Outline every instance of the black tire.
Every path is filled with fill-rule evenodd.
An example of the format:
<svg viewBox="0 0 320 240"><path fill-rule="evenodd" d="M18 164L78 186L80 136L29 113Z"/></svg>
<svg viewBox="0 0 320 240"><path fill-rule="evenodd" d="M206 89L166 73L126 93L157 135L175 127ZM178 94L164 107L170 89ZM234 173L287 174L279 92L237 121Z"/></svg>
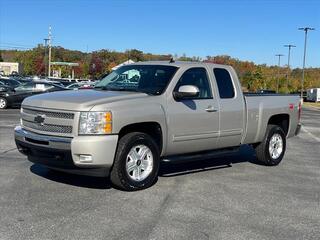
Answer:
<svg viewBox="0 0 320 240"><path fill-rule="evenodd" d="M113 166L111 170L110 177L112 184L119 188L123 190L129 191L140 190L150 187L156 180L158 175L160 160L160 156L159 149L155 141L148 135L144 133L138 132L133 132L125 135L120 139L118 144ZM131 178L127 172L126 167L127 162L128 154L132 148L141 145L145 145L150 149L153 156L153 166L152 170L146 178L140 181L136 181Z"/></svg>
<svg viewBox="0 0 320 240"><path fill-rule="evenodd" d="M266 134L265 135L264 140L255 147L256 154L258 161L268 166L274 166L279 164L283 158L285 153L286 147L286 137L284 132L282 128L276 125L271 125L271 124L267 126ZM278 157L274 158L272 157L270 152L269 150L270 142L272 138L275 134L277 134L281 136L282 140L282 151L280 155Z"/></svg>
<svg viewBox="0 0 320 240"><path fill-rule="evenodd" d="M8 107L7 100L4 98L0 97L0 109L6 109Z"/></svg>

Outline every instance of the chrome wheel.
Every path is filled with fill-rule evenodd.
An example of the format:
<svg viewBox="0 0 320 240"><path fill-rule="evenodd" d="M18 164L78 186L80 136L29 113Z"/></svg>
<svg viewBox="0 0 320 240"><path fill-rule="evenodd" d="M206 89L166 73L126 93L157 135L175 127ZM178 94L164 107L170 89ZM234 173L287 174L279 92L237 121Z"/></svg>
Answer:
<svg viewBox="0 0 320 240"><path fill-rule="evenodd" d="M144 145L138 145L133 147L132 147L127 156L126 163L126 170L128 175L132 180L137 181L142 181L148 177L152 171L153 169L153 156L152 152L149 147L148 147Z"/></svg>
<svg viewBox="0 0 320 240"><path fill-rule="evenodd" d="M6 103L7 104L5 99L1 98L0 99L0 109L2 109L6 107Z"/></svg>
<svg viewBox="0 0 320 240"><path fill-rule="evenodd" d="M276 159L279 158L283 151L283 140L280 134L276 133L271 137L269 144L269 152L270 156L272 159Z"/></svg>

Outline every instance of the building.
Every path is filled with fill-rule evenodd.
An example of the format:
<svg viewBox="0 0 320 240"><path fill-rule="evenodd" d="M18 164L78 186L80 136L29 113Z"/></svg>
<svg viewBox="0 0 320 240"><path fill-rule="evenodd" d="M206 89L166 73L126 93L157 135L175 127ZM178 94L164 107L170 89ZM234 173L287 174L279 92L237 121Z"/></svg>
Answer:
<svg viewBox="0 0 320 240"><path fill-rule="evenodd" d="M78 67L79 65L79 63L63 62L51 62L50 65L53 68L55 68L55 65L57 69L53 69L52 70L52 77L57 78L61 78L62 67L68 67L70 71L70 73L69 78L73 79L75 78L74 67ZM51 73L50 74L51 76Z"/></svg>
<svg viewBox="0 0 320 240"><path fill-rule="evenodd" d="M14 62L0 62L0 72L5 75L9 75L13 73L18 73L18 74L20 73L19 64L20 63Z"/></svg>

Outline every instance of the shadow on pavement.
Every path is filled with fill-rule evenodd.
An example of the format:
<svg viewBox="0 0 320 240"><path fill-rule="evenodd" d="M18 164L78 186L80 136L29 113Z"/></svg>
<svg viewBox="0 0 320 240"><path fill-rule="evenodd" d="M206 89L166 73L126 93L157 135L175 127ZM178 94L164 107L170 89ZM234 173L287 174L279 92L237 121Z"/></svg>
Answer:
<svg viewBox="0 0 320 240"><path fill-rule="evenodd" d="M172 163L161 163L159 173L159 177L171 177L195 173L200 172L216 170L227 168L231 168L233 164L248 162L255 164L261 164L256 161L256 159L253 148L249 146L242 146L239 151L239 152L221 157L214 158L200 161L189 162L176 164ZM53 170L39 164L33 164L30 168L31 172L46 179L57 182L75 186L80 187L96 189L108 189L112 188L111 184L108 178L77 175Z"/></svg>
<svg viewBox="0 0 320 240"><path fill-rule="evenodd" d="M35 174L42 177L52 181L58 182L79 187L97 189L110 189L111 185L108 178L98 177L94 177L88 176L78 175L67 173L62 172L51 169L48 168L39 164L34 164L30 167L30 171Z"/></svg>
<svg viewBox="0 0 320 240"><path fill-rule="evenodd" d="M238 152L229 155L203 160L191 162L191 161L184 163L162 163L160 167L159 176L164 177L171 177L189 174L200 172L223 169L232 167L232 164L235 164L245 162L249 162L255 164L262 165L256 160L254 148L246 145L242 146Z"/></svg>

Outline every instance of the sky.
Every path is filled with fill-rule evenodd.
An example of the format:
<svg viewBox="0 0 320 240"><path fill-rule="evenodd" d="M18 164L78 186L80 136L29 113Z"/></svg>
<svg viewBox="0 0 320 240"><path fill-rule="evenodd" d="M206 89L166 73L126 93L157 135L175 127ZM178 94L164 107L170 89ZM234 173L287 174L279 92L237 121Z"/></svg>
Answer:
<svg viewBox="0 0 320 240"><path fill-rule="evenodd" d="M287 64L288 49L282 46L286 44L293 44L298 47L292 49L290 66L301 67L303 60L304 32L298 31L298 27L310 26L317 29L308 33L307 58L306 67L320 67L320 0L211 0L152 0L120 0L116 1L86 0L0 0L0 49L11 48L31 48L44 41L48 34L48 27L52 26L53 45L86 52L102 49L121 51L129 49L136 49L156 54L173 54L202 57L220 55L228 55L243 60L253 61L260 64L276 65L278 60L275 55L280 53L285 55L281 60L281 65Z"/></svg>

